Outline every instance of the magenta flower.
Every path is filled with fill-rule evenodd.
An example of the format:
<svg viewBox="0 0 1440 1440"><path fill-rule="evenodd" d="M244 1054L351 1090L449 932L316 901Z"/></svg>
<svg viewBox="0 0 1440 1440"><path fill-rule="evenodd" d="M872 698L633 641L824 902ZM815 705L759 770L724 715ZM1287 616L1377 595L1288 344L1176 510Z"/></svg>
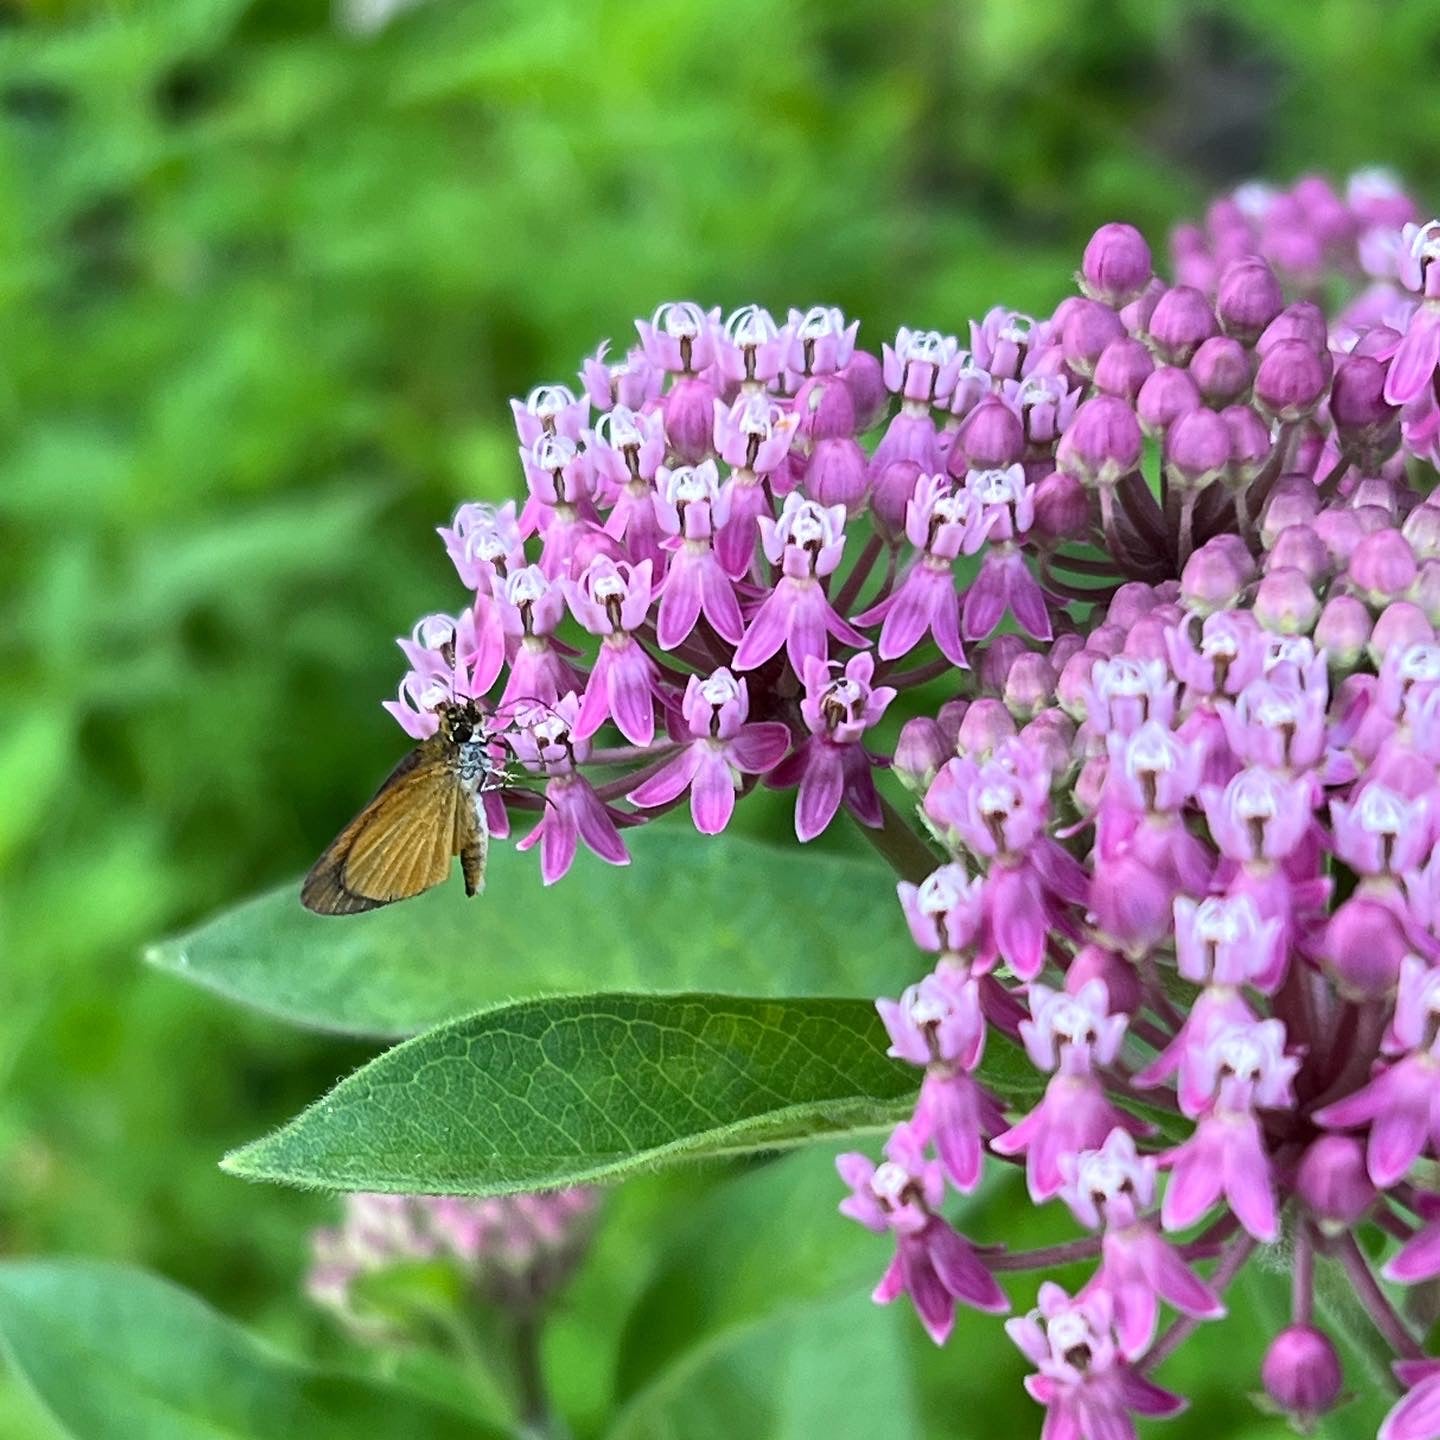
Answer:
<svg viewBox="0 0 1440 1440"><path fill-rule="evenodd" d="M779 579L752 618L735 653L735 667L746 671L761 665L783 647L796 673L803 676L808 662L827 660L827 634L846 645L865 646L868 640L835 612L820 582L837 568L844 550L845 506L824 507L793 492L787 495L778 520L762 516L760 523L765 556L782 570Z"/></svg>
<svg viewBox="0 0 1440 1440"><path fill-rule="evenodd" d="M733 645L739 641L744 628L731 580L721 566L712 544L715 532L727 520L728 508L713 460L696 465L658 471L655 507L670 555L669 568L662 588L656 634L661 649L673 650L688 638L702 613L719 636Z"/></svg>
<svg viewBox="0 0 1440 1440"><path fill-rule="evenodd" d="M1397 1363L1394 1368L1397 1376L1407 1388L1407 1393L1388 1413L1378 1432L1377 1440L1433 1440L1440 1432L1440 1360L1411 1360Z"/></svg>
<svg viewBox="0 0 1440 1440"><path fill-rule="evenodd" d="M692 737L681 753L629 794L633 804L646 808L669 805L689 788L693 823L700 834L718 835L728 824L744 775L763 775L779 762L791 744L789 728L778 722L747 722L749 704L745 678L736 679L728 669L721 668L705 679L691 675L684 695L683 712Z"/></svg>
<svg viewBox="0 0 1440 1440"><path fill-rule="evenodd" d="M511 568L520 568L526 564L515 502L511 501L501 506L473 503L460 506L450 527L438 527L438 531L464 585L479 592L491 594L497 580L503 581Z"/></svg>
<svg viewBox="0 0 1440 1440"><path fill-rule="evenodd" d="M809 734L794 751L770 772L766 782L774 788L798 787L795 823L797 838L803 843L823 832L843 804L862 824L878 829L883 819L871 769L873 763L860 741L868 729L878 723L896 693L890 686L871 687L874 659L864 652L851 658L839 676L833 675L832 664L809 656L804 665L805 694L800 709Z"/></svg>
<svg viewBox="0 0 1440 1440"><path fill-rule="evenodd" d="M589 400L596 410L603 413L620 406L637 412L659 397L664 374L648 360L642 347L632 347L621 361L607 362L610 340L602 341L594 355L586 358L579 374Z"/></svg>
<svg viewBox="0 0 1440 1440"><path fill-rule="evenodd" d="M636 327L646 359L657 369L679 375L691 375L706 369L715 359L714 337L720 321L719 307L707 312L694 302L682 301L659 305L648 323L637 320Z"/></svg>
<svg viewBox="0 0 1440 1440"><path fill-rule="evenodd" d="M1402 247L1398 256L1400 277L1406 287L1422 296L1422 302L1411 314L1401 342L1390 364L1384 391L1385 401L1401 407L1417 400L1425 389L1433 384L1440 361L1440 221L1433 220L1424 226L1406 225L1402 235Z"/></svg>
<svg viewBox="0 0 1440 1440"><path fill-rule="evenodd" d="M722 327L714 332L717 365L724 379L734 384L764 385L776 380L782 370L789 347L789 331L778 326L770 313L757 305L747 305L733 312Z"/></svg>
<svg viewBox="0 0 1440 1440"><path fill-rule="evenodd" d="M542 882L547 886L562 878L572 865L580 841L607 863L628 866L629 857L609 809L576 767L588 758L589 744L574 734L581 703L572 691L552 706L530 708L514 718L512 743L517 757L526 770L547 777L545 809L541 821L515 847L521 851L540 846Z"/></svg>
<svg viewBox="0 0 1440 1440"><path fill-rule="evenodd" d="M501 621L511 652L510 673L501 698L501 707L530 702L556 703L562 694L580 690L578 677L553 643L553 634L564 615L565 601L562 587L548 578L537 564L510 573L495 597Z"/></svg>
<svg viewBox="0 0 1440 1440"><path fill-rule="evenodd" d="M577 581L564 582L566 598L577 621L591 634L604 637L586 687L575 730L578 739L589 739L609 717L625 737L636 745L647 746L654 737L654 704L660 694L658 667L634 636L648 618L652 594L652 561L646 560L634 566L601 556L592 561Z"/></svg>
<svg viewBox="0 0 1440 1440"><path fill-rule="evenodd" d="M873 1294L878 1303L889 1303L903 1293L909 1295L925 1328L938 1345L944 1343L953 1328L958 1303L991 1313L1006 1313L1010 1303L969 1242L936 1213L943 1197L944 1184L939 1165L923 1160L918 1142L903 1128L894 1134L886 1150L888 1159L877 1167L863 1155L851 1153L837 1157L837 1170L853 1193L839 1204L841 1212L876 1233L894 1233L897 1253Z"/></svg>
<svg viewBox="0 0 1440 1440"><path fill-rule="evenodd" d="M1046 1407L1045 1440L1135 1440L1134 1415L1165 1419L1184 1410L1184 1400L1152 1383L1126 1363L1115 1337L1114 1301L1108 1291L1098 1288L1072 1300L1059 1286L1048 1281L1041 1286L1037 1308L1024 1317L1006 1321L1007 1334L1038 1370L1026 1379L1026 1389L1037 1402Z"/></svg>

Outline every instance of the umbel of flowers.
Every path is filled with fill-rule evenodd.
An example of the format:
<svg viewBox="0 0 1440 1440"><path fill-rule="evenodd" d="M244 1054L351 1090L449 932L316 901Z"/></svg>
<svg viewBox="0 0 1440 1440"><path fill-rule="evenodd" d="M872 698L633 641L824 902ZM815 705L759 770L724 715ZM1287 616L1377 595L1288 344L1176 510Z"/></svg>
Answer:
<svg viewBox="0 0 1440 1440"><path fill-rule="evenodd" d="M702 833L723 831L738 799L760 785L793 793L796 837L809 842L846 811L893 862L918 964L879 1005L897 1057L916 1066L919 1102L879 1157L844 1156L845 1213L894 1242L876 1300L907 1296L937 1343L948 1338L959 1306L1005 1312L1004 1272L1089 1259L1094 1271L1074 1294L1046 1282L1034 1312L1007 1322L1054 1440L1111 1440L1182 1405L1151 1374L1197 1325L1223 1316L1227 1289L1256 1248L1286 1242L1295 1283L1290 1324L1273 1339L1260 1378L1275 1403L1303 1423L1336 1403L1345 1381L1313 1299L1317 1261L1338 1262L1394 1358L1400 1393L1381 1440L1440 1437L1440 1378L1394 1289L1440 1276L1440 1198L1425 1187L1440 1148L1440 510L1431 498L1440 447L1440 232L1386 176L1361 174L1342 196L1321 179L1238 190L1174 236L1174 280L1156 274L1146 240L1127 224L1104 225L1086 246L1073 292L1047 317L996 308L961 333L904 329L872 354L838 311L661 305L629 346L601 345L572 385L546 384L514 404L525 502L463 506L441 534L470 597L457 616L428 616L402 644L410 668L390 709L412 737L433 732L439 706L473 697L494 710L496 756L532 779L503 798L537 817L518 847L538 849L545 882L561 878L582 843L613 864L627 863L623 830L683 804ZM944 1219L944 1201L1002 1162L1022 1166L1033 1202L1066 1206L1082 1234L1069 1245L1029 1255L973 1246ZM1019 1114L986 1090L983 1054L1017 1045L1043 1080L1039 1103ZM876 786L888 766L911 791L905 808ZM1356 1239L1361 1225L1391 1240L1381 1259Z"/></svg>

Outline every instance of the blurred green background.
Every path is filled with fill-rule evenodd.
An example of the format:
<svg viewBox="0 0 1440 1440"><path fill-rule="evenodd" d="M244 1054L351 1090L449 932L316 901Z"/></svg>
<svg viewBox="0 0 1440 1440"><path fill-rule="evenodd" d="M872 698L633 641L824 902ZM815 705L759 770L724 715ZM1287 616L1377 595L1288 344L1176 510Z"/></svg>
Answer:
<svg viewBox="0 0 1440 1440"><path fill-rule="evenodd" d="M996 300L1045 308L1061 296L1089 229L1106 218L1133 218L1157 239L1219 184L1387 163L1427 196L1440 195L1440 7L1430 0L1024 0L683 0L432 0L387 18L376 0L337 11L301 0L175 0L149 5L50 2L2 7L0 35L0 1250L117 1256L152 1266L299 1346L323 1340L294 1295L306 1227L329 1209L320 1199L242 1186L214 1168L220 1152L292 1113L366 1053L243 1016L137 965L140 943L301 869L401 748L378 704L399 675L390 637L458 595L433 530L461 499L506 494L519 484L505 398L539 380L572 376L581 355L662 299L842 305L875 345L902 323L957 329ZM667 1192L657 1183L625 1203L607 1264L619 1275ZM50 1433L25 1398L0 1389L0 1436ZM1010 1382L989 1404L1031 1430L1037 1417ZM1218 1419L1248 1423L1234 1374ZM603 1325L604 1275L589 1300Z"/></svg>

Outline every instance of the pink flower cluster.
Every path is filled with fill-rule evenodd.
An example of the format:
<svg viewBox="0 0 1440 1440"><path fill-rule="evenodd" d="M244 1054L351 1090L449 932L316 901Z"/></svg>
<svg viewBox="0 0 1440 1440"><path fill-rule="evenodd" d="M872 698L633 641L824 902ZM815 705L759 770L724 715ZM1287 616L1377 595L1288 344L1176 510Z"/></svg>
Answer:
<svg viewBox="0 0 1440 1440"><path fill-rule="evenodd" d="M313 1301L338 1316L357 1337L380 1342L395 1338L395 1317L367 1305L358 1281L408 1263L435 1261L454 1267L481 1300L528 1316L566 1280L583 1254L598 1196L593 1190L577 1188L541 1194L526 1194L482 1200L360 1193L344 1196L341 1224L312 1232L312 1257L304 1288Z"/></svg>
<svg viewBox="0 0 1440 1440"><path fill-rule="evenodd" d="M442 706L472 697L495 708L497 741L546 791L504 797L544 811L520 847L539 846L546 883L565 873L581 841L612 864L627 860L621 830L688 800L695 827L714 835L756 784L795 792L795 834L808 842L846 811L896 866L905 920L931 971L880 1008L896 1057L917 1068L918 1103L881 1158L843 1156L844 1212L896 1244L875 1298L908 1296L937 1342L948 1337L958 1307L1008 1310L997 1273L1093 1257L1097 1269L1074 1297L1047 1282L1035 1312L1009 1324L1053 1440L1121 1437L1182 1403L1147 1377L1196 1325L1224 1314L1224 1292L1255 1247L1290 1239L1296 1280L1292 1324L1273 1341L1261 1379L1276 1403L1303 1421L1333 1406L1343 1386L1336 1349L1313 1311L1316 1264L1342 1264L1407 1386L1381 1440L1440 1437L1440 1378L1355 1237L1361 1223L1396 1240L1382 1277L1401 1286L1440 1276L1440 1205L1417 1162L1440 1158L1440 512L1429 497L1440 458L1440 232L1391 181L1357 175L1343 196L1314 176L1285 191L1248 186L1175 235L1175 283L1155 275L1147 242L1130 225L1104 225L1084 249L1079 288L1044 319L996 308L959 336L904 329L874 357L839 312L662 305L622 355L603 347L581 369L581 389L544 385L513 406L528 494L524 507L465 505L441 535L473 601L457 616L428 616L402 644L410 668L391 709L412 736L432 733ZM1022 1165L1032 1200L1064 1204L1086 1236L1031 1256L973 1245L943 1218L944 1196L977 1186L987 1160ZM985 1051L1002 1045L1026 1056L1040 1098L1022 1113L986 1086ZM889 767L914 795L909 817L875 783ZM1314 297L1344 289L1351 298L1332 317Z"/></svg>

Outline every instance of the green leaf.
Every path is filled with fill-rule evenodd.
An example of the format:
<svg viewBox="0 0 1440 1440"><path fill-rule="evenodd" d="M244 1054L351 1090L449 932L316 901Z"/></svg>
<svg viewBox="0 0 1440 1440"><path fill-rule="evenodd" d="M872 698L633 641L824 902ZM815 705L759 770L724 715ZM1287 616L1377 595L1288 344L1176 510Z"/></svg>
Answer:
<svg viewBox="0 0 1440 1440"><path fill-rule="evenodd" d="M913 1380L904 1344L904 1313L879 1311L864 1295L855 1295L779 1317L744 1331L718 1337L666 1371L623 1410L608 1433L608 1440L727 1440L737 1436L765 1436L769 1440L864 1440L921 1433Z"/></svg>
<svg viewBox="0 0 1440 1440"><path fill-rule="evenodd" d="M362 1434L377 1440L496 1440L502 1432L414 1395L346 1376L322 1373L282 1356L195 1297L148 1273L117 1265L76 1261L23 1261L0 1265L0 1343L10 1364L69 1436L82 1440L344 1440Z"/></svg>
<svg viewBox="0 0 1440 1440"><path fill-rule="evenodd" d="M819 1136L881 1127L902 1117L915 1096L915 1071L886 1058L884 1031L870 1001L831 999L773 1000L712 995L666 996L620 994L524 1001L438 1027L376 1058L286 1127L228 1156L224 1166L237 1175L329 1189L491 1195L618 1177L663 1163L793 1145Z"/></svg>
<svg viewBox="0 0 1440 1440"><path fill-rule="evenodd" d="M147 952L150 963L290 1021L345 1032L396 1038L472 1011L525 996L592 990L706 991L781 996L891 993L920 969L894 897L892 875L882 865L809 849L780 849L734 835L706 839L677 824L661 824L626 835L635 863L619 871L583 857L559 887L543 889L534 858L505 845L493 846L485 897L468 902L457 879L422 897L367 914L341 918L314 916L300 907L297 884L269 893ZM793 923L797 905L803 908L803 926Z"/></svg>

